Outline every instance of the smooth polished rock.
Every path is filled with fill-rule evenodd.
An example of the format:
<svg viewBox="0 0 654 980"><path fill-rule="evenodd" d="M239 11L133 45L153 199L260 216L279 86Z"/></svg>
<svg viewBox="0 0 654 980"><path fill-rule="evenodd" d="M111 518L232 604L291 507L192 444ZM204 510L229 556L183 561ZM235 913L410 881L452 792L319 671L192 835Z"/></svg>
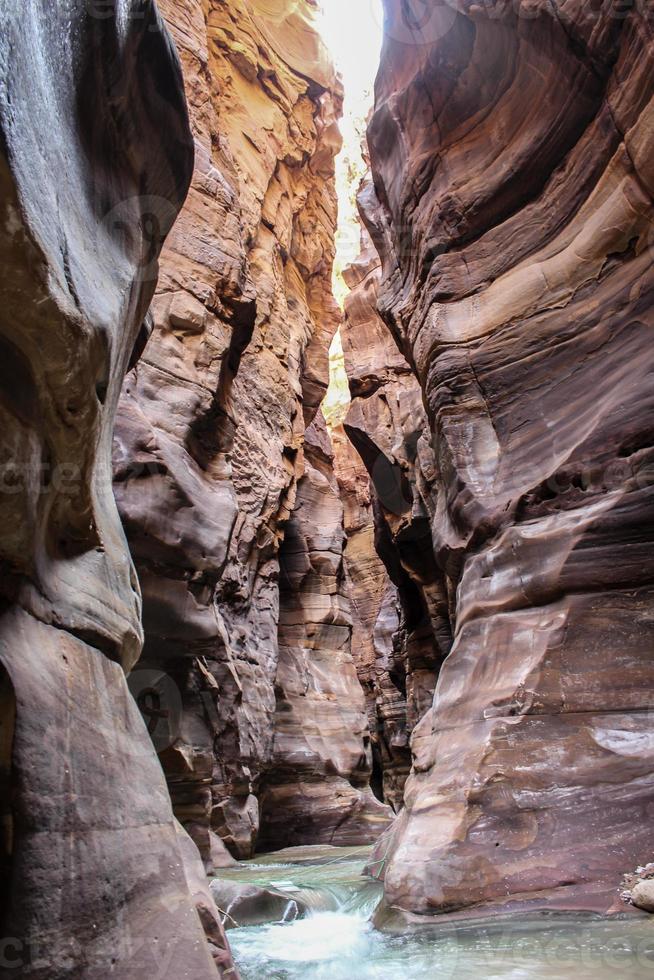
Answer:
<svg viewBox="0 0 654 980"><path fill-rule="evenodd" d="M226 930L248 926L260 925L277 922L292 921L308 910L301 900L274 888L258 886L221 878L214 878L211 882L211 894L220 914Z"/></svg>
<svg viewBox="0 0 654 980"><path fill-rule="evenodd" d="M0 391L0 643L1 925L3 977L100 979L111 974L134 980L150 974L167 978L228 976L231 966L221 929L216 931L224 969L216 970L190 888L163 774L124 675L139 657L142 641L140 592L112 495L110 459L112 432L121 383L147 335L146 313L157 281L159 252L185 197L192 171L193 151L178 60L154 4L121 0L100 16L83 0L47 5L29 0L4 6L0 51L1 202L0 241Z"/></svg>
<svg viewBox="0 0 654 980"><path fill-rule="evenodd" d="M654 879L645 879L638 882L631 891L631 901L634 906L650 913L654 913Z"/></svg>
<svg viewBox="0 0 654 980"><path fill-rule="evenodd" d="M653 684L651 650L652 554L652 312L654 296L651 145L654 86L651 7L639 4L619 11L609 2L467 2L432 5L386 0L387 33L368 138L377 205L368 210L368 227L382 259L380 313L420 382L435 465L428 516L434 556L447 588L453 644L440 672L432 708L414 729L414 767L405 789L406 809L377 850L384 863L386 908L408 915L483 914L503 908L580 908L605 912L612 906L622 873L647 855L654 793L654 748L650 728Z"/></svg>

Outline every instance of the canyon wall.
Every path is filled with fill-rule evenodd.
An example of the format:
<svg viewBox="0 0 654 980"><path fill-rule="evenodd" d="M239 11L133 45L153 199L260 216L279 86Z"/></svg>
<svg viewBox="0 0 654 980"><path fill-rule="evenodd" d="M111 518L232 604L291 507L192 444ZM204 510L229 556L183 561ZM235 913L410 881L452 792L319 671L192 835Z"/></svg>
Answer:
<svg viewBox="0 0 654 980"><path fill-rule="evenodd" d="M166 786L143 721L129 693L125 676L138 658L142 643L140 592L112 495L110 457L113 425L123 376L140 349L144 319L156 284L158 252L185 198L192 170L193 152L178 61L154 4L122 0L100 16L83 0L55 4L29 1L3 4L0 43L0 182L2 189L0 316L1 523L0 542L0 770L1 808L0 975L7 978L99 978L114 974L126 978L234 975L220 925L196 879L198 857L175 825ZM213 943L207 945L194 897Z"/></svg>
<svg viewBox="0 0 654 980"><path fill-rule="evenodd" d="M338 477L345 508L348 539L346 557L355 611L355 648L362 685L369 695L371 726L384 799L399 812L411 760L409 741L413 728L430 707L438 671L451 643L444 577L438 573L431 544L428 511L434 469L418 383L376 310L381 274L381 263L366 228L362 228L360 256L344 273L349 290L341 332L345 368L350 385L351 403L342 427L334 432ZM362 210L369 209L374 193L369 177L363 181L358 197Z"/></svg>
<svg viewBox="0 0 654 980"><path fill-rule="evenodd" d="M325 556L320 542L306 541L308 563L317 562L315 571L281 570L297 593L284 589L280 640L280 546L288 531L294 544L305 533L293 508L311 509L304 497L326 476L303 450L305 429L311 425L328 383L327 350L341 315L330 292L336 220L334 157L339 148L340 88L314 26L314 2L162 0L162 9L181 54L196 149L196 166L188 201L162 256L160 284L153 304L153 332L144 356L125 382L115 439L115 492L143 590L144 655L131 683L164 765L176 814L193 835L208 866L219 858L221 840L237 858L250 857L257 842L261 795L267 771L267 831L260 843L285 844L271 828L304 821L308 840L332 840L335 817L320 824L324 795L292 799L301 786L282 788L289 737L282 724L275 743L275 720L284 721L289 696L302 746L308 742L323 678L325 723L330 725L300 779L329 771L349 786L339 819L358 808L376 815L365 788L370 770L359 691L349 675L350 640L344 595L339 595L340 546L337 503L327 501ZM327 718L338 684L322 677L340 666L348 677L339 693L350 730L339 730ZM292 679L301 649L303 679L314 686L314 698L295 699ZM320 583L335 589L326 609L315 608ZM285 656L275 697L280 644ZM293 561L287 546L283 562Z"/></svg>
<svg viewBox="0 0 654 980"><path fill-rule="evenodd" d="M325 843L340 845L372 843L389 823L391 813L371 794L370 781L372 763L369 727L363 692L352 656L352 615L349 583L345 573L343 508L334 471L332 446L321 412L305 435L303 473L298 484L295 509L286 529L280 555L279 661L275 684L277 702L273 757L265 777L261 803L261 831L259 845L263 850L302 844Z"/></svg>
<svg viewBox="0 0 654 980"><path fill-rule="evenodd" d="M385 912L403 916L484 913L516 907L608 909L615 901L623 870L648 861L654 789L654 745L651 738L653 555L652 383L654 50L651 5L569 0L452 0L446 4L386 0L386 36L369 134L373 186L362 206L382 264L378 310L419 382L426 413L419 442L428 448L422 577L433 577L451 625L452 648L440 670L432 707L413 730L413 769L405 790L405 810L379 845L372 870L385 878ZM356 426L355 444L375 457L381 442L367 444L368 423Z"/></svg>
<svg viewBox="0 0 654 980"><path fill-rule="evenodd" d="M376 795L397 812L401 808L404 783L410 768L409 733L407 729L406 672L398 638L400 609L397 590L376 550L373 499L368 473L341 425L330 427L331 441L334 447L335 471L344 512L345 545L344 563L352 614L352 649L358 677L364 692L370 733L373 771L371 784Z"/></svg>

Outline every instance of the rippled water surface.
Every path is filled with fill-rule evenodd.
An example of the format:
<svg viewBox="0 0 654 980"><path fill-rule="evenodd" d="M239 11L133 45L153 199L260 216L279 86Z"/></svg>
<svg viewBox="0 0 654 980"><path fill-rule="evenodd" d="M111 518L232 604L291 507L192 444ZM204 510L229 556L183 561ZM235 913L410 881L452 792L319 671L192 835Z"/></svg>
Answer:
<svg viewBox="0 0 654 980"><path fill-rule="evenodd" d="M654 920L614 920L610 922L575 916L522 919L481 927L477 926L397 937L380 934L368 922L380 896L380 885L360 876L367 850L348 848L304 848L285 851L249 862L224 873L229 879L275 887L310 909L305 916L288 922L231 929L228 936L243 980L422 980L428 978L467 980L633 980L654 977Z"/></svg>

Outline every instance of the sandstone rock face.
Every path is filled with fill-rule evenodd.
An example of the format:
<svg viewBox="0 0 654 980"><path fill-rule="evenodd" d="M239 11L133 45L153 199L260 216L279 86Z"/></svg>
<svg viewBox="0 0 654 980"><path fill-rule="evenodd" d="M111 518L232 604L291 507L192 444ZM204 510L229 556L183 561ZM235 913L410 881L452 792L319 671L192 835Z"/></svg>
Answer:
<svg viewBox="0 0 654 980"><path fill-rule="evenodd" d="M494 909L513 904L605 910L611 904L623 870L647 858L654 787L654 747L651 736L652 470L652 226L654 85L651 5L571 2L457 2L431 6L387 0L388 29L369 137L375 191L380 203L369 209L369 227L382 258L381 313L421 383L434 461L429 522L438 567L446 576L454 645L440 672L432 709L414 732L414 768L405 791L406 809L376 855L385 862L386 905L419 915Z"/></svg>
<svg viewBox="0 0 654 980"><path fill-rule="evenodd" d="M372 757L364 696L351 653L352 623L349 593L343 558L344 539L343 510L333 469L332 448L321 412L305 435L303 474L298 484L295 509L288 524L280 554L279 660L275 685L277 703L273 759L265 777L261 801L260 849L267 850L296 845L324 843L342 845L374 842L390 820L390 811L373 796L370 783Z"/></svg>
<svg viewBox="0 0 654 980"><path fill-rule="evenodd" d="M348 441L336 437L339 480L346 508L348 536L346 563L351 576L354 604L359 616L361 640L352 644L363 666L363 687L374 695L373 728L383 776L383 794L396 810L401 809L404 783L410 767L409 737L416 724L430 707L439 668L451 645L445 578L434 561L428 512L433 495L434 464L419 385L376 309L381 273L380 260L366 230L362 230L362 254L344 273L350 292L345 303L345 318L341 332L352 401L344 426ZM369 216L376 206L371 180L366 178L360 190L360 205Z"/></svg>
<svg viewBox="0 0 654 980"><path fill-rule="evenodd" d="M375 529L370 480L361 460L341 425L330 430L340 495L344 510L344 526L347 538L344 554L345 567L352 611L352 651L358 676L365 695L372 754L372 786L377 796L398 812L402 804L403 787L410 768L409 734L407 730L406 673L398 639L400 608L397 592L375 548Z"/></svg>
<svg viewBox="0 0 654 980"><path fill-rule="evenodd" d="M0 255L1 437L0 787L2 803L0 927L3 978L75 978L218 976L187 881L188 859L179 844L166 787L143 722L128 690L124 674L134 665L141 648L140 594L111 491L111 437L120 388L131 357L138 354L142 326L156 283L158 253L188 190L193 154L178 62L154 4L122 0L100 17L82 0L50 5L30 0L4 5L0 53L1 200ZM230 969L219 921L214 934L217 959Z"/></svg>
<svg viewBox="0 0 654 980"><path fill-rule="evenodd" d="M279 760L287 734L281 731L273 760L279 607L279 551L304 470L303 439L326 390L329 345L340 315L331 293L335 221L334 156L341 143L336 123L341 100L333 71L311 23L315 5L310 1L168 2L161 5L181 53L196 145L196 167L188 202L164 251L159 289L153 305L154 331L144 357L126 381L120 408L115 447L115 491L143 590L145 651L132 687L147 717L168 781L176 814L192 834L209 866L213 831L237 857L250 857L258 837L261 781L272 760L278 793ZM368 762L359 767L364 738L360 691L348 674L345 695L354 699L343 710L354 727L328 751L325 740L307 769L323 773L331 750L334 780L357 776L322 828L307 829L306 841L329 840L337 822L363 801ZM317 657L333 655L342 667L350 653L344 598L332 597L327 611L306 610L306 630L315 629L328 645ZM295 821L302 809L289 786L272 820ZM320 621L331 606L339 620L329 627ZM319 473L310 461L306 488ZM340 554L323 557L334 564L333 586ZM302 608L315 598L315 590L298 602ZM293 643L284 635L281 646L288 652ZM330 630L340 637L329 645Z"/></svg>

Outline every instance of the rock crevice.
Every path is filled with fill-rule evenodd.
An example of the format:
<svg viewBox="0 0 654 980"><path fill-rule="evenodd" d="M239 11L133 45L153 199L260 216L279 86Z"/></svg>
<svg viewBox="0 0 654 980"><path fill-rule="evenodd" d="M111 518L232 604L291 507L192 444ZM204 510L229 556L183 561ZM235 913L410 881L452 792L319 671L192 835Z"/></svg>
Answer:
<svg viewBox="0 0 654 980"><path fill-rule="evenodd" d="M331 499L329 461L313 443L314 419L327 389L329 345L340 319L331 284L336 216L334 157L340 146L341 89L314 27L314 4L223 3L189 0L183 7L163 1L161 7L180 50L196 147L196 166L189 197L162 256L162 273L153 304L154 327L145 354L124 385L115 437L115 492L142 586L145 648L131 686L151 725L176 812L210 866L219 838L237 858L251 857L255 847L286 845L273 826L305 825L303 842L329 840L340 820L342 839L368 841L383 811L365 791L371 768L361 696L351 664L348 602L340 572L342 536L337 498ZM298 785L289 777L286 688L294 706L298 745L323 741L308 753ZM342 792L323 825L319 816L327 785L316 795L323 775L331 774ZM307 533L304 515L324 527L324 542L307 540L304 560L290 552ZM339 727L329 708L337 695L346 721ZM314 696L297 698L290 691L307 682ZM316 733L316 711L330 731ZM329 593L328 608L319 609L322 587ZM157 705L173 718L157 717Z"/></svg>

